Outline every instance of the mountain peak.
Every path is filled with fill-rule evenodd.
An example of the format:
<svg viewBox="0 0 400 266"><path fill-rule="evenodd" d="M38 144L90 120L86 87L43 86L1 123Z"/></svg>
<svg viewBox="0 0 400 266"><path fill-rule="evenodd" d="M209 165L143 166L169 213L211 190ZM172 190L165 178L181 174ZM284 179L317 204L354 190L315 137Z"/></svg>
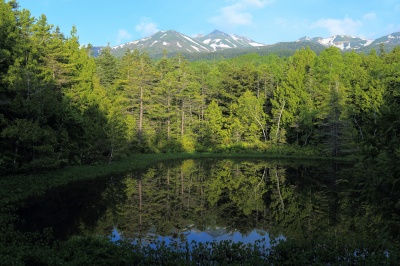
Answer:
<svg viewBox="0 0 400 266"><path fill-rule="evenodd" d="M126 43L118 46L112 47L112 53L116 56L122 56L126 49L135 50L146 51L153 57L162 56L164 50L171 54L184 53L206 53L219 51L234 48L238 48L237 52L248 50L255 51L260 49L276 49L280 43L273 45L267 45L256 42L248 38L233 34L228 34L216 29L214 31L205 36L199 35L195 37L190 37L174 30L168 30L160 31L148 37ZM346 35L336 35L328 38L316 37L310 38L305 36L294 42L287 42L284 49L287 49L288 44L292 47L303 47L307 41L313 48L322 50L325 47L335 46L344 51L354 50L363 51L368 51L377 47L381 44L385 44L385 49L391 49L395 46L400 44L400 32L395 32L374 40L370 40ZM93 47L94 52L97 54L101 51L101 47Z"/></svg>
<svg viewBox="0 0 400 266"><path fill-rule="evenodd" d="M228 34L216 29L209 34L198 39L204 44L211 47L212 51L216 51L233 48L244 48L253 47L264 46L266 45L255 42L250 39L233 34Z"/></svg>
<svg viewBox="0 0 400 266"><path fill-rule="evenodd" d="M303 37L297 40L298 42L300 41L304 41L322 44L323 45L327 47L333 46L337 47L342 50L357 50L369 45L372 43L372 40L363 39L358 37L348 36L350 35L335 35L328 38L316 37L313 38Z"/></svg>
<svg viewBox="0 0 400 266"><path fill-rule="evenodd" d="M158 31L149 37L114 47L112 48L115 50L126 50L128 47L131 51L135 49L142 50L146 50L151 54L155 54L160 53L165 50L174 53L182 52L187 53L210 52L233 48L246 48L264 46L264 45L253 41L247 38L232 34L228 34L216 29L216 30L205 36L197 36L192 38L174 30Z"/></svg>
<svg viewBox="0 0 400 266"><path fill-rule="evenodd" d="M209 34L207 35L212 35L225 34L223 35L227 34L219 30L216 29Z"/></svg>

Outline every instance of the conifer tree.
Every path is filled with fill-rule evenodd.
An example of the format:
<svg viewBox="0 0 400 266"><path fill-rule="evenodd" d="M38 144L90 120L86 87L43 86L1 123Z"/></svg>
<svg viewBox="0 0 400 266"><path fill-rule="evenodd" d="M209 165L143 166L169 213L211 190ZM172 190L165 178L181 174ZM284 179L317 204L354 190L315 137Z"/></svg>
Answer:
<svg viewBox="0 0 400 266"><path fill-rule="evenodd" d="M96 58L97 72L98 75L100 79L100 84L105 87L107 88L111 88L114 84L117 78L117 61L115 57L111 54L111 49L109 45L108 46L102 49L100 55Z"/></svg>
<svg viewBox="0 0 400 266"><path fill-rule="evenodd" d="M345 106L347 96L347 92L342 78L344 67L343 58L339 49L335 47L330 47L322 52L318 57L315 67L315 76L319 85L319 91L314 91L317 96L316 106L320 112L316 115L319 120L319 142L324 144L325 148L324 149L328 155L337 156L342 155L345 144L348 139L348 133L352 129L349 122Z"/></svg>

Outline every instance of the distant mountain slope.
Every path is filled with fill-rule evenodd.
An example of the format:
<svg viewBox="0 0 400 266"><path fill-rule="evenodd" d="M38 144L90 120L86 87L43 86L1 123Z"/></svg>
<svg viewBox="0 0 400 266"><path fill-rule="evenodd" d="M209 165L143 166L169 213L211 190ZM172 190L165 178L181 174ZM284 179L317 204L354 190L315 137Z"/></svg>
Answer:
<svg viewBox="0 0 400 266"><path fill-rule="evenodd" d="M385 49L390 50L394 47L398 45L400 45L400 32L396 32L379 38L373 41L369 46L371 49L374 48L377 50L381 44L383 44L385 48Z"/></svg>
<svg viewBox="0 0 400 266"><path fill-rule="evenodd" d="M207 52L211 51L210 47L197 40L180 33L173 30L169 30L167 31L160 31L154 34L149 37L138 40L114 47L112 47L112 53L117 56L122 56L127 49L133 50L137 49L142 51L146 50L150 55L162 55L164 49L169 53L183 52L187 53Z"/></svg>
<svg viewBox="0 0 400 266"><path fill-rule="evenodd" d="M296 50L307 46L318 53L328 47L333 46L337 47L344 51L349 51L354 50L362 52L368 52L373 49L378 50L382 43L387 51L391 50L395 46L400 45L400 32L390 34L379 38L375 40L371 40L345 35L336 35L329 38L316 37L312 38L305 37L293 42L284 42L268 45L256 42L248 38L239 36L234 34L229 34L216 30L205 36L198 36L193 38L173 30L160 31L148 37L113 47L111 47L112 54L118 57L122 56L128 48L132 50L146 51L153 59L161 58L165 50L170 57L180 53L190 60L208 59L222 57L228 58L247 53L255 53L263 55L274 53L284 56L292 55ZM93 47L93 51L94 57L98 55L103 47Z"/></svg>
<svg viewBox="0 0 400 266"><path fill-rule="evenodd" d="M242 55L252 53L262 55L266 55L275 54L279 56L290 56L294 54L297 50L308 47L314 51L318 54L327 47L317 43L305 42L282 42L271 45L267 45L260 47L237 48L227 49L222 50L213 52L192 54L183 54L189 61L204 60L208 60L220 58L231 58Z"/></svg>
<svg viewBox="0 0 400 266"><path fill-rule="evenodd" d="M202 37L197 37L196 40L198 40L209 47L211 47L211 51L218 51L233 48L238 48L261 47L266 45L264 44L258 43L252 40L245 37L240 36L233 34L229 34L216 30L212 31L214 32Z"/></svg>
<svg viewBox="0 0 400 266"><path fill-rule="evenodd" d="M299 41L304 41L315 42L323 45L327 47L332 46L334 46L340 48L341 50L345 50L360 49L372 43L374 41L355 37L354 37L346 35L336 35L329 38L323 38L319 37L311 38L304 37L298 40Z"/></svg>
<svg viewBox="0 0 400 266"><path fill-rule="evenodd" d="M305 42L318 43L323 45L326 47L334 46L339 48L344 51L351 50L365 51L369 51L373 49L377 49L381 44L384 44L385 48L390 50L395 46L400 44L400 32L396 32L398 33L393 33L379 38L374 40L369 40L357 37L354 37L346 35L336 35L329 38L314 37L314 38L303 37L296 41Z"/></svg>
<svg viewBox="0 0 400 266"><path fill-rule="evenodd" d="M127 49L133 50L137 49L141 51L147 51L151 57L158 57L162 56L164 50L166 50L168 54L175 54L179 53L186 54L194 54L199 53L220 51L222 50L234 48L241 48L262 47L266 45L258 43L250 39L233 34L229 34L216 30L205 36L200 36L193 38L172 30L167 31L160 31L146 38L140 39L135 41L112 47L112 53L116 56L122 56Z"/></svg>
<svg viewBox="0 0 400 266"><path fill-rule="evenodd" d="M382 43L392 45L396 45L400 44L400 32L396 32L382 37L375 40L370 44L373 45L378 45Z"/></svg>

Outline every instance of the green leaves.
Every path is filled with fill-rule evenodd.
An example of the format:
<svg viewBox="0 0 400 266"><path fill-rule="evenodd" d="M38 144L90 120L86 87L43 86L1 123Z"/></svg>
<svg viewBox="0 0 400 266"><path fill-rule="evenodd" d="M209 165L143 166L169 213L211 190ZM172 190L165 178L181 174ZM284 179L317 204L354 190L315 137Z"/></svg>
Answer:
<svg viewBox="0 0 400 266"><path fill-rule="evenodd" d="M342 53L338 48L330 47L318 55L309 48L302 48L289 57L249 55L211 61L189 62L179 54L169 59L167 52L159 62L153 61L148 54L129 50L119 59L111 55L111 47L104 47L97 59L91 58L91 46L81 48L77 34L77 28L73 27L69 36L65 36L59 29L48 22L44 14L35 20L28 10L19 10L14 2L1 1L0 8L0 121L2 160L4 167L15 168L13 158L19 158L21 164L29 163L33 155L25 157L20 153L37 154L32 143L37 141L36 135L53 136L42 143L56 154L62 161L91 162L121 157L130 152L211 151L250 147L261 150L270 145L280 144L312 148L329 155L359 154L362 147L376 152L382 149L395 153L391 147L399 144L398 119L400 91L399 70L399 48L378 56L376 52L365 55L354 52ZM15 124L32 126L32 135L19 131L22 127ZM25 140L15 144L18 139Z"/></svg>

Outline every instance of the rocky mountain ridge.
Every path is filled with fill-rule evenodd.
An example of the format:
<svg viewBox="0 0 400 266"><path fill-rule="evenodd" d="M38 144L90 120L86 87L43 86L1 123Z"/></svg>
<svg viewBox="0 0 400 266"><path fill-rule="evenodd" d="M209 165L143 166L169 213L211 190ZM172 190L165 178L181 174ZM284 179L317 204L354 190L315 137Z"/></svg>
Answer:
<svg viewBox="0 0 400 266"><path fill-rule="evenodd" d="M357 37L346 35L335 35L328 38L316 37L312 38L304 37L296 41L307 42L312 42L321 44L327 47L334 46L344 51L349 50L363 50L367 48L375 47L383 44L390 47L400 44L400 32L396 32L379 38L374 40Z"/></svg>
<svg viewBox="0 0 400 266"><path fill-rule="evenodd" d="M400 32L393 33L374 40L370 40L362 38L345 35L336 35L328 38L316 37L310 38L304 37L292 42L284 42L268 45L260 43L245 37L234 34L228 34L218 30L215 30L209 34L202 36L190 37L173 30L160 31L148 37L137 40L113 47L110 47L113 55L118 56L122 56L127 49L133 50L146 51L152 58L158 58L162 56L164 52L171 55L181 53L181 54L199 56L195 55L201 53L201 54L220 53L226 54L228 49L230 54L251 52L268 53L268 51L291 50L306 46L312 46L314 49L321 50L327 47L334 46L339 48L344 51L349 51L353 50L367 52L373 49L379 49L380 44L384 44L385 48L390 50L395 46L400 45ZM97 55L103 47L93 47L94 54Z"/></svg>
<svg viewBox="0 0 400 266"><path fill-rule="evenodd" d="M161 54L165 50L169 53L188 53L213 52L233 48L261 47L266 45L264 44L258 43L248 38L233 34L229 34L216 30L205 36L198 36L193 38L173 30L169 30L167 31L160 31L154 34L149 37L140 39L117 46L111 47L113 55L121 55L128 49L133 50L137 49L141 51L146 50L150 55Z"/></svg>

